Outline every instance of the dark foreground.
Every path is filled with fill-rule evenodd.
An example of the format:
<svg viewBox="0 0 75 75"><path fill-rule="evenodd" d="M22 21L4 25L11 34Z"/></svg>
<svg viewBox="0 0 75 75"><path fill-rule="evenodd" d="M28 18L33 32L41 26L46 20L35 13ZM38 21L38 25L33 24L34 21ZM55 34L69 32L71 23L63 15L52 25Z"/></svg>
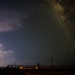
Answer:
<svg viewBox="0 0 75 75"><path fill-rule="evenodd" d="M75 75L75 69L44 69L34 70L36 69L29 70L15 69L0 69L0 75Z"/></svg>

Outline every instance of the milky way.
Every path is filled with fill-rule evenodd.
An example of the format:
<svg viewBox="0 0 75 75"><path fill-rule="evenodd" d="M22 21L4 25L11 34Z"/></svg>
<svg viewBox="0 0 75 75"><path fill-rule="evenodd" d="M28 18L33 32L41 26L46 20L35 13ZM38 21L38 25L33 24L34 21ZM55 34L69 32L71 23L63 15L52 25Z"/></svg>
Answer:
<svg viewBox="0 0 75 75"><path fill-rule="evenodd" d="M72 44L73 46L75 45L75 41L74 40L75 40L75 34L74 33L75 32L75 25L74 24L75 24L75 21L74 21L75 20L75 15L74 12L75 12L75 0L48 0L48 2L51 6L54 12L53 12L54 14L53 16L55 19L59 23L59 26L61 30L63 30L65 32L64 35L67 35L67 37L69 37L66 39L68 43ZM67 33L65 34L65 33ZM70 38L69 38L70 37ZM69 38L69 39L68 38ZM68 39L68 40L67 39ZM69 42L68 41L69 41Z"/></svg>
<svg viewBox="0 0 75 75"><path fill-rule="evenodd" d="M74 35L75 29L75 24L74 26L75 22L75 18L74 20L75 16L75 13L74 15L75 11L75 0L65 0L67 1L63 0L53 0L52 3L54 4L55 12L56 10L58 14L64 22L66 27L67 27L68 30L70 30L72 36L75 37L75 33ZM60 19L58 16L57 17ZM64 25L64 24L63 23L63 25Z"/></svg>

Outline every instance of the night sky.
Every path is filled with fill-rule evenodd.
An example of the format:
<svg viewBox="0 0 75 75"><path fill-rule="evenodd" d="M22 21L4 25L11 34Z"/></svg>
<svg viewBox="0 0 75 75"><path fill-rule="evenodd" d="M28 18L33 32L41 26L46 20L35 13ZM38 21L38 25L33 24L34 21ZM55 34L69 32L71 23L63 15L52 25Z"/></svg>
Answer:
<svg viewBox="0 0 75 75"><path fill-rule="evenodd" d="M12 63L27 65L35 65L39 62L42 65L50 65L51 63L51 58L53 58L53 64L56 65L74 65L75 63L75 0L17 0L0 0L0 66L5 66L9 64L14 64Z"/></svg>

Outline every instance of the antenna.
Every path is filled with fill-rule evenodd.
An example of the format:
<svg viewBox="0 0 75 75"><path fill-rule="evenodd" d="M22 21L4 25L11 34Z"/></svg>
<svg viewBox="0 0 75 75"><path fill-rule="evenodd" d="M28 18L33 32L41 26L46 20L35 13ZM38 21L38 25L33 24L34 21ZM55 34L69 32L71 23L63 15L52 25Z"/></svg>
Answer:
<svg viewBox="0 0 75 75"><path fill-rule="evenodd" d="M51 56L51 65L53 65L53 58Z"/></svg>
<svg viewBox="0 0 75 75"><path fill-rule="evenodd" d="M51 69L53 69L53 58L51 56Z"/></svg>

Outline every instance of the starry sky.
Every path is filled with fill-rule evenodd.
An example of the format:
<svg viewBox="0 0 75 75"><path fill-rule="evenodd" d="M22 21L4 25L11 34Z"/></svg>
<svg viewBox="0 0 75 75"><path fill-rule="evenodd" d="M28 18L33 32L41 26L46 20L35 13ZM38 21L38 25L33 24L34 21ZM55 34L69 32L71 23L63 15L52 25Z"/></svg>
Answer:
<svg viewBox="0 0 75 75"><path fill-rule="evenodd" d="M12 63L27 65L35 65L39 62L42 65L50 65L51 63L51 58L53 58L53 64L56 65L74 65L75 63L75 43L75 0L18 0L20 1L14 0L0 0L0 66L5 66L9 64L14 64Z"/></svg>

